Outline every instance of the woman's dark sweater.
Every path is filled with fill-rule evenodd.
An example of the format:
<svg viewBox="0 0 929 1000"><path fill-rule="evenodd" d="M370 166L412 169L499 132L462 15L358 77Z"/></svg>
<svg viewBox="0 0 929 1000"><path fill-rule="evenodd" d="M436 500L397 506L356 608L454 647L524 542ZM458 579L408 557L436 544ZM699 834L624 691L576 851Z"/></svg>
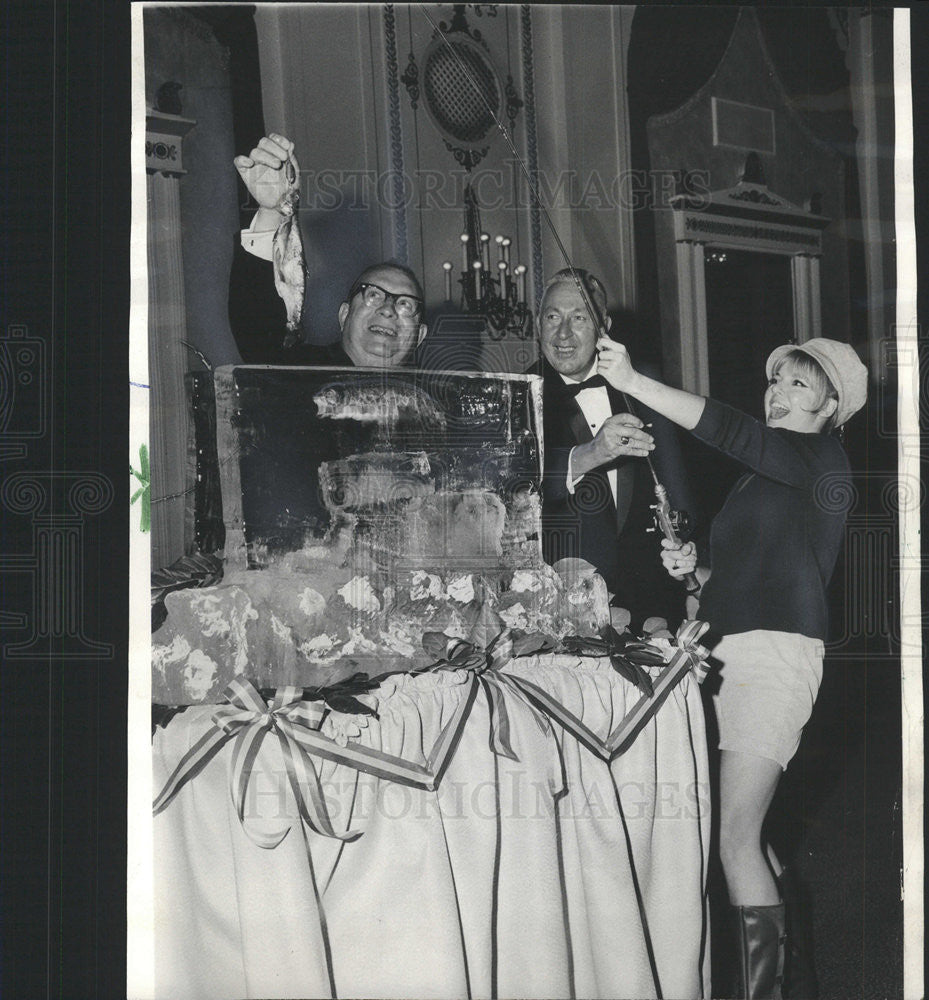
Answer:
<svg viewBox="0 0 929 1000"><path fill-rule="evenodd" d="M772 428L726 405L709 399L693 434L748 466L750 470L736 483L712 525L710 540L711 577L704 586L700 602L700 616L722 635L761 629L797 633L826 640L827 632L827 588L842 541L851 488L849 463L840 442L831 435Z"/></svg>

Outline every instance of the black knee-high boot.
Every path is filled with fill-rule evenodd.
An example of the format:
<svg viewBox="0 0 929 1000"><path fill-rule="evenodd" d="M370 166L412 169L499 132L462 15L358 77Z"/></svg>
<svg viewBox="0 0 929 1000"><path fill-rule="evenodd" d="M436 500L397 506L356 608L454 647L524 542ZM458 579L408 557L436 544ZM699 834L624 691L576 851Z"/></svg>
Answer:
<svg viewBox="0 0 929 1000"><path fill-rule="evenodd" d="M819 997L818 984L813 957L813 944L809 908L806 904L805 895L796 870L785 867L777 880L781 895L785 905L786 930L787 936L784 976L782 989L785 1000L815 1000Z"/></svg>
<svg viewBox="0 0 929 1000"><path fill-rule="evenodd" d="M736 907L740 988L739 997L745 1000L782 1000L781 984L784 970L785 938L785 908L783 903L771 905Z"/></svg>

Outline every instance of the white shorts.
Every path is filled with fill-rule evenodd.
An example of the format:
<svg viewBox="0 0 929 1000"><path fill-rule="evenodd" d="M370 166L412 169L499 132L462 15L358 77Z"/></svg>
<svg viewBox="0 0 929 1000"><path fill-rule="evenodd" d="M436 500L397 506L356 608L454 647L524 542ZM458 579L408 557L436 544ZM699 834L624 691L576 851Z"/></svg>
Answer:
<svg viewBox="0 0 929 1000"><path fill-rule="evenodd" d="M720 664L720 686L714 698L719 734L719 748L752 754L774 760L784 769L797 751L803 729L810 717L822 679L824 647L822 640L793 633L763 630L726 635L716 646L712 655Z"/></svg>

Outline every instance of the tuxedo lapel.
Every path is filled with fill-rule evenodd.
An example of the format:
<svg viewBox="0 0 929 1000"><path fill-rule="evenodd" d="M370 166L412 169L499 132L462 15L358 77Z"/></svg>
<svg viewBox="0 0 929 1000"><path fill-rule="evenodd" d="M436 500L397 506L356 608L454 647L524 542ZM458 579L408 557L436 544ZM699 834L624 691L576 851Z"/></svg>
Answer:
<svg viewBox="0 0 929 1000"><path fill-rule="evenodd" d="M617 535L623 530L632 502L639 459L631 459L620 463L616 468L617 478L616 515ZM630 412L630 408L619 391L608 385L607 390L613 415Z"/></svg>
<svg viewBox="0 0 929 1000"><path fill-rule="evenodd" d="M607 385L607 391L610 402L611 410L613 415L632 412L624 399L623 395L611 385Z"/></svg>
<svg viewBox="0 0 929 1000"><path fill-rule="evenodd" d="M551 443L566 444L583 444L591 441L593 436L576 398L566 392L560 375L545 361L544 370L545 407L549 415L548 424L553 430L557 430L557 439Z"/></svg>
<svg viewBox="0 0 929 1000"><path fill-rule="evenodd" d="M616 513L617 533L621 532L624 526L632 503L636 474L636 463L641 459L632 459L618 465L616 469L617 479Z"/></svg>
<svg viewBox="0 0 929 1000"><path fill-rule="evenodd" d="M562 398L564 411L568 416L568 424L573 438L577 444L584 444L589 442L593 439L593 435L585 417L576 399L566 395Z"/></svg>

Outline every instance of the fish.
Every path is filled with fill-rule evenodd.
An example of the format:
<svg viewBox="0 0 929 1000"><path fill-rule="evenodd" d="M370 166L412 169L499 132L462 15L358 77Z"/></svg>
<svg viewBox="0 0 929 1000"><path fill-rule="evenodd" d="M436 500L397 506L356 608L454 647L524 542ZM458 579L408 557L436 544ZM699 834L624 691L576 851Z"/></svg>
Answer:
<svg viewBox="0 0 929 1000"><path fill-rule="evenodd" d="M280 200L278 208L283 217L273 237L272 246L273 275L276 289L285 306L287 334L284 340L284 347L290 347L302 340L299 331L302 315L305 291L305 264L304 251L297 213L299 202L299 192L297 174L288 160L286 175L290 186Z"/></svg>
<svg viewBox="0 0 929 1000"><path fill-rule="evenodd" d="M453 491L437 491L435 495L415 499L409 504L402 526L403 539L402 552L409 565L422 566L458 566L474 564L485 566L498 565L502 552L502 541L506 518L506 508L500 498L490 491L481 488Z"/></svg>
<svg viewBox="0 0 929 1000"><path fill-rule="evenodd" d="M405 423L414 421L424 429L445 432L447 419L430 396L412 384L391 385L381 380L366 382L330 383L318 391L313 397L319 417L337 420L354 420L364 423L376 423L394 427L403 419Z"/></svg>
<svg viewBox="0 0 929 1000"><path fill-rule="evenodd" d="M319 469L319 480L326 506L333 512L348 510L368 510L436 493L435 483L429 459L425 452L408 453L372 453L352 455L344 459L321 463Z"/></svg>

